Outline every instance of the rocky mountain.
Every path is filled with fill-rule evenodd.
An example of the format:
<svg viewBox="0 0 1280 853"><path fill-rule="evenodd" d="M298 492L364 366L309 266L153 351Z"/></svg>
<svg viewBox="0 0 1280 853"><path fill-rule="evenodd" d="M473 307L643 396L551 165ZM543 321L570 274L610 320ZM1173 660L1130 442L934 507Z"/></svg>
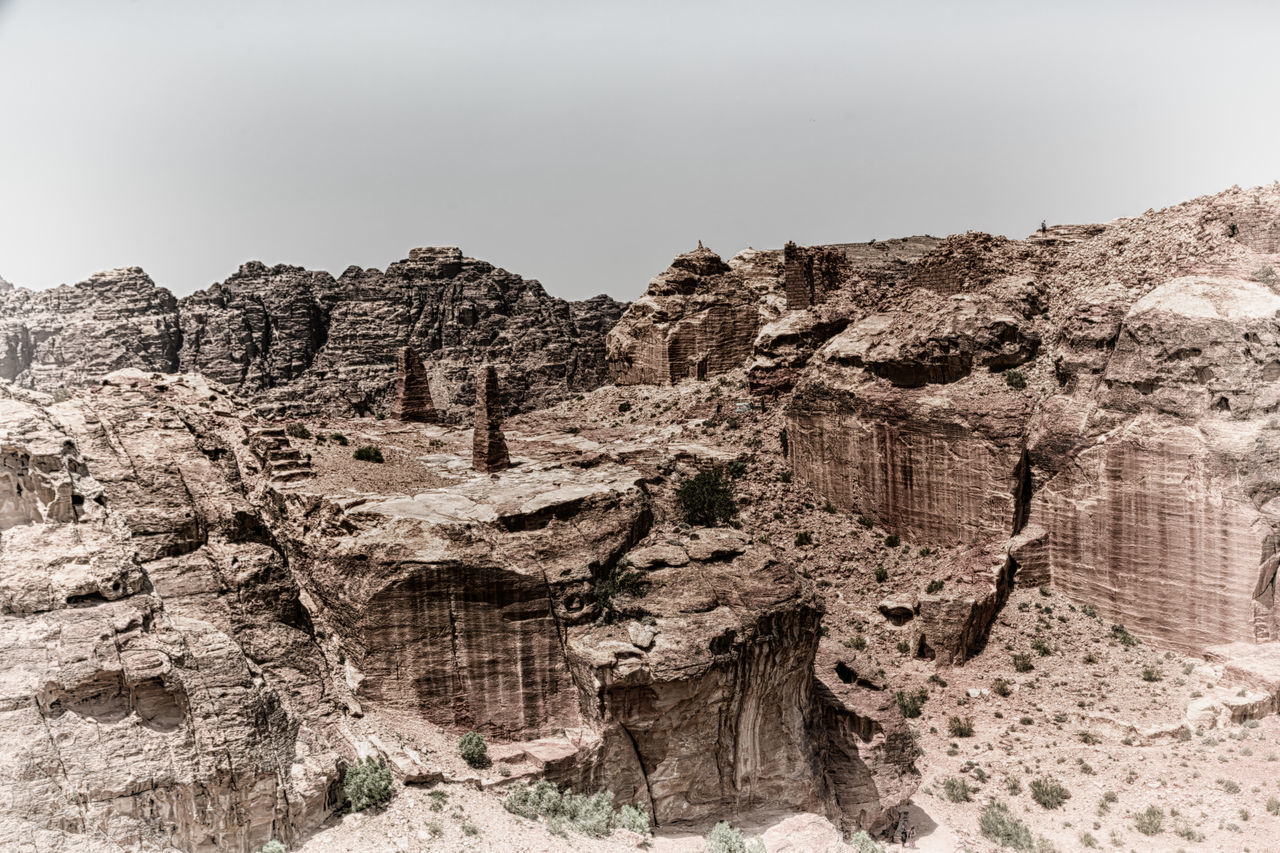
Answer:
<svg viewBox="0 0 1280 853"><path fill-rule="evenodd" d="M178 301L136 267L100 273L79 284L36 292L20 289L0 290L0 376L23 387L46 390L90 384L103 372L130 366L162 372L197 372L240 392L264 412L375 414L390 411L399 348L410 345L425 360L435 404L452 420L463 420L475 395L473 375L482 364L496 364L509 390L508 403L515 412L537 407L598 386L607 379L602 338L625 307L604 296L573 304L548 296L539 284L462 255L457 248L416 249L384 271L351 267L339 277L295 267L248 263L226 281Z"/></svg>

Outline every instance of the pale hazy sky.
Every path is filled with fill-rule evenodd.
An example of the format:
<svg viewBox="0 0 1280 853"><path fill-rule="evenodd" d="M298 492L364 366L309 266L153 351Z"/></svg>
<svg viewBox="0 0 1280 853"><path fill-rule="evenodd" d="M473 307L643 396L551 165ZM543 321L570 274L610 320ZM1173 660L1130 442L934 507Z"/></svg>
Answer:
<svg viewBox="0 0 1280 853"><path fill-rule="evenodd" d="M1021 237L1041 222L1105 221L1225 188L1280 179L1280 2L821 2L489 1L456 2L193 0L0 0L0 277L35 288L82 280L97 269L137 264L179 295L223 279L249 258L340 271L350 264L383 267L417 245L450 245L543 283L551 293L576 298L603 292L635 299L649 278L699 239L727 257L740 249L982 229Z"/></svg>

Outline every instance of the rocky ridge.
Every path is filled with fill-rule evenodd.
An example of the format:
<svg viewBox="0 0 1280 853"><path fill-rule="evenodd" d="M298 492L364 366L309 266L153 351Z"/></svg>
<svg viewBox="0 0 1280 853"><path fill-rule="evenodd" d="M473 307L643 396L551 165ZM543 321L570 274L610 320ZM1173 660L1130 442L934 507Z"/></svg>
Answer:
<svg viewBox="0 0 1280 853"><path fill-rule="evenodd" d="M248 397L261 413L387 413L391 407L399 348L410 345L426 362L434 403L450 420L464 420L475 392L473 374L482 363L496 364L512 389L509 405L520 412L596 387L608 379L603 357L604 334L626 307L604 296L572 303L548 296L539 284L463 255L458 248L421 248L383 270L350 267L338 279L325 272L250 262L225 281L178 301L137 267L102 272L79 284L40 291L0 288L0 379L47 392L90 384L104 372L127 367L163 372L198 372Z"/></svg>

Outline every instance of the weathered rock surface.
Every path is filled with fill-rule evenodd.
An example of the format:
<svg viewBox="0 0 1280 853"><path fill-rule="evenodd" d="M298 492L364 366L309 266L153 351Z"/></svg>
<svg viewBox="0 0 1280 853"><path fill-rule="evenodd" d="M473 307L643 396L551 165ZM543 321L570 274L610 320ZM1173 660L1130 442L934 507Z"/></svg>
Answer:
<svg viewBox="0 0 1280 853"><path fill-rule="evenodd" d="M1280 188L1230 192L1104 226L1050 229L1022 243L973 234L950 238L915 266L896 304L853 320L808 362L788 413L788 441L795 474L837 504L864 513L907 540L940 545L1005 541L1024 582L1053 584L1133 632L1193 651L1227 641L1257 643L1278 639L1274 586L1280 505L1272 503L1280 477L1280 443L1273 423L1280 366L1280 296L1272 275L1268 223L1280 221Z"/></svg>
<svg viewBox="0 0 1280 853"><path fill-rule="evenodd" d="M474 417L472 456L473 467L478 471L486 473L498 472L510 467L509 453L501 426L503 418L503 404L496 371L491 365L483 368L483 377L477 384L477 393Z"/></svg>
<svg viewBox="0 0 1280 853"><path fill-rule="evenodd" d="M91 383L105 371L128 367L164 372L195 371L247 395L266 412L369 414L391 410L400 347L409 346L425 359L440 410L457 421L465 417L475 393L472 377L477 364L496 364L510 384L513 412L545 405L607 382L603 337L626 307L604 296L572 303L548 296L539 284L464 255L456 248L421 248L383 270L350 267L339 277L291 266L248 263L227 280L178 301L136 267L100 273L80 284L36 292L20 289L0 289L0 378L45 391Z"/></svg>
<svg viewBox="0 0 1280 853"><path fill-rule="evenodd" d="M319 659L283 556L245 492L238 428L189 416L217 393L198 380L151 380L128 371L111 375L93 394L47 409L36 399L0 386L0 643L6 663L0 690L0 845L8 849L116 849L251 850L272 837L289 839L321 820L338 802L329 789L337 776L337 755L325 746L330 706Z"/></svg>
<svg viewBox="0 0 1280 853"><path fill-rule="evenodd" d="M439 421L430 390L428 376L418 355L411 347L401 347L398 353L396 382L392 408L392 417L402 421L433 423Z"/></svg>

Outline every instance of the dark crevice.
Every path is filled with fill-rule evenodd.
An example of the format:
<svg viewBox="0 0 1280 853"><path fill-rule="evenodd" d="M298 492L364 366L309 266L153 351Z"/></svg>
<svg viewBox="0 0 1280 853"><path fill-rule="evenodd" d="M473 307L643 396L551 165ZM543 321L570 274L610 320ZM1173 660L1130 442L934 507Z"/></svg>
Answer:
<svg viewBox="0 0 1280 853"><path fill-rule="evenodd" d="M1015 503L1012 535L1016 535L1021 532L1028 522L1030 514L1033 491L1033 484L1029 454L1024 447L1014 473L1015 483L1013 494Z"/></svg>

